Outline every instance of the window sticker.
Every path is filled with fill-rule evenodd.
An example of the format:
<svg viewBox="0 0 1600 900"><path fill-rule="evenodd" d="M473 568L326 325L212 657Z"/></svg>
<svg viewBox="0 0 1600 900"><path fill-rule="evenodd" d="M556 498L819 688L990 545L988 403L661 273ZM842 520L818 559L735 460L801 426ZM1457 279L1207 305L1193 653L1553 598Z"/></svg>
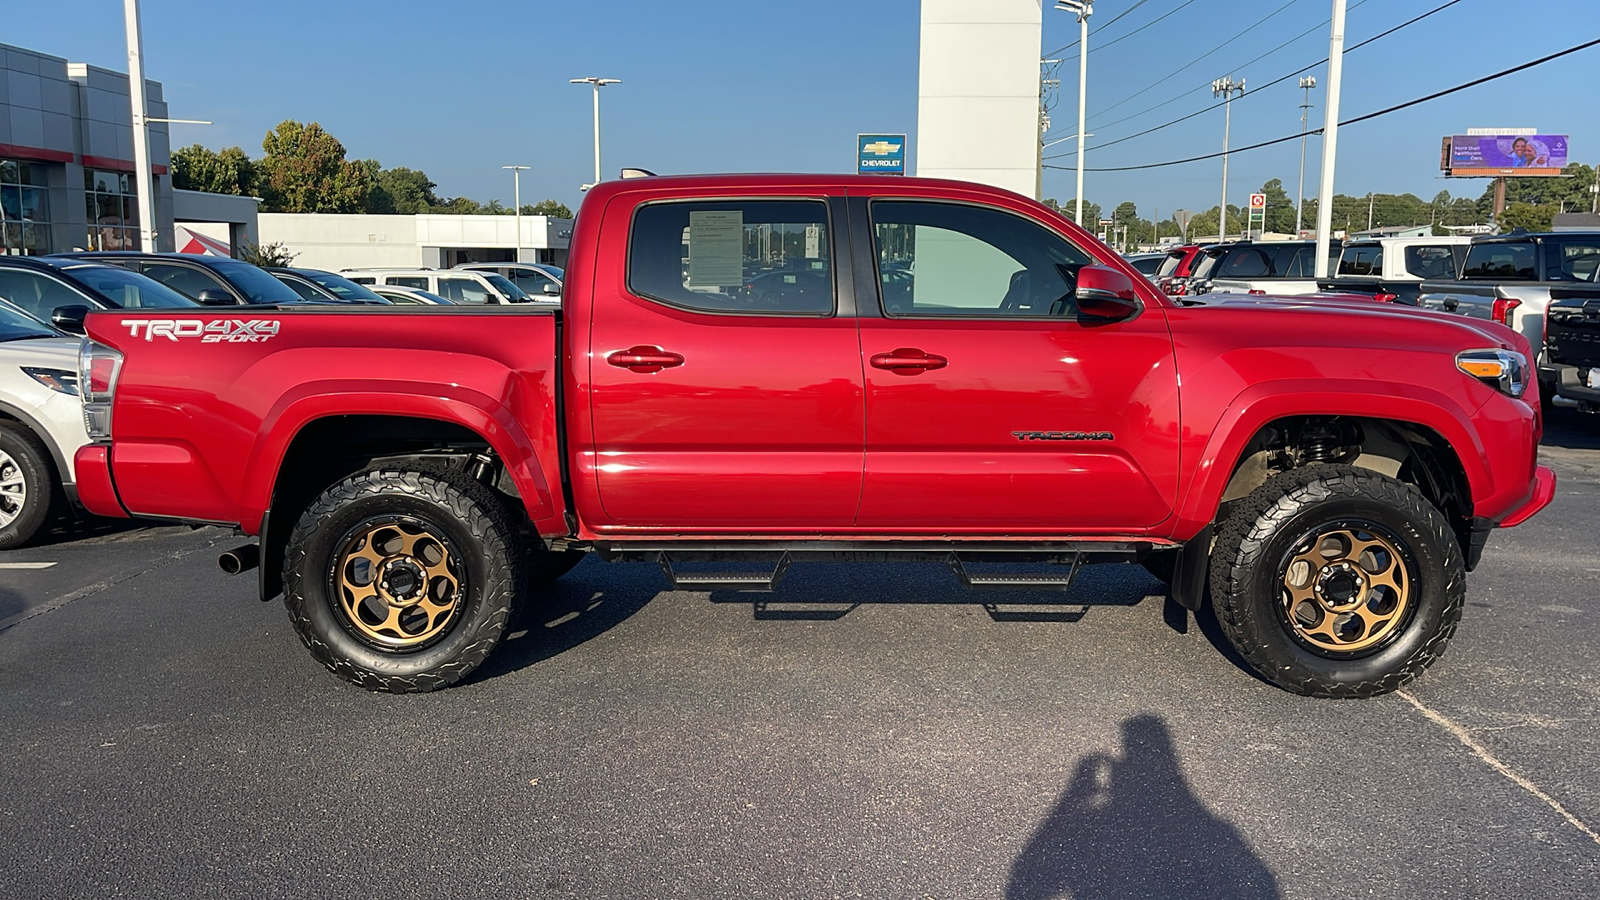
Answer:
<svg viewBox="0 0 1600 900"><path fill-rule="evenodd" d="M691 211L689 234L689 287L723 287L740 285L743 281L743 210L726 211Z"/></svg>

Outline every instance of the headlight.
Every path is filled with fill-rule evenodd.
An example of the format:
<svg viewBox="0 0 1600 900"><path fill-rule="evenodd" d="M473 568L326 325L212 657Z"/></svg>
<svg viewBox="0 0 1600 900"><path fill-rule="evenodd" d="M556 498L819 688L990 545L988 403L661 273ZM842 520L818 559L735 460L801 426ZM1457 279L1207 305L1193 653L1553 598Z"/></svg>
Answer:
<svg viewBox="0 0 1600 900"><path fill-rule="evenodd" d="M1458 354L1456 360L1457 367L1466 374L1477 379L1511 397L1521 397L1528 383L1528 360L1518 352L1502 349L1466 350Z"/></svg>
<svg viewBox="0 0 1600 900"><path fill-rule="evenodd" d="M38 383L52 390L73 396L79 396L78 384L79 377L76 371L50 368L22 367L23 372Z"/></svg>

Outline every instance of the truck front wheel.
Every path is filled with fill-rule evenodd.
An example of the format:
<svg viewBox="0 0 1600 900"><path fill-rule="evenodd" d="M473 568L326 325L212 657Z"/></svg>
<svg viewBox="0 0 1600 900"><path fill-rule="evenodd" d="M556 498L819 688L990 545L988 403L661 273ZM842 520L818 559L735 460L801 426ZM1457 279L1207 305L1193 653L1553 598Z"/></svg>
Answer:
<svg viewBox="0 0 1600 900"><path fill-rule="evenodd" d="M1212 602L1224 634L1261 677L1288 690L1311 696L1346 698L1371 696L1395 690L1420 675L1441 654L1457 627L1464 602L1465 572L1460 548L1445 518L1412 487L1378 473L1349 466L1317 465L1275 476L1241 502L1222 525L1211 561Z"/></svg>
<svg viewBox="0 0 1600 900"><path fill-rule="evenodd" d="M400 693L431 691L454 684L484 661L499 641L525 580L525 556L508 510L490 490L461 471L442 467L378 467L352 475L325 491L300 517L289 539L284 566L285 602L298 635L316 659L338 676L370 690Z"/></svg>

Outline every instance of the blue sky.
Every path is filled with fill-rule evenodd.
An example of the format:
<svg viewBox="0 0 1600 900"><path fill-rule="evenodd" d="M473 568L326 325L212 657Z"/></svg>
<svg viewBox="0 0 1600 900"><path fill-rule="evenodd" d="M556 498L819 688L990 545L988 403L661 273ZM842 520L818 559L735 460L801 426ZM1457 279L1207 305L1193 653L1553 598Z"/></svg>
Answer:
<svg viewBox="0 0 1600 900"><path fill-rule="evenodd" d="M258 157L262 135L283 118L319 121L346 144L351 156L426 170L444 194L511 200L510 164L523 164L523 202L552 197L576 206L592 168L590 92L566 80L590 74L624 79L602 93L606 171L631 164L661 171L852 171L857 132L915 133L919 5L915 0L763 2L752 0L612 0L608 2L344 0L278 0L270 4L143 0L147 72L165 85L173 117L216 120L214 126L174 126L174 144L239 145ZM1212 104L1210 80L1227 74L1258 85L1326 56L1330 0L1200 0L1102 53L1094 49L1178 6L1183 0L1150 0L1091 40L1089 106L1092 147ZM1437 171L1440 136L1477 126L1527 126L1570 135L1574 161L1600 161L1600 127L1591 90L1600 78L1600 47L1342 132L1337 190L1479 195L1486 181L1444 181ZM1346 57L1343 118L1372 111L1560 50L1600 33L1600 5L1591 0L1549 0L1536 4L1467 1ZM80 0L72 5L8 3L0 41L117 70L126 69L121 1ZM1209 208L1218 201L1220 161L1140 172L1088 174L1086 197L1107 207L1132 199L1143 212ZM1089 166L1137 164L1205 154L1222 148L1222 111L1089 155ZM1233 146L1299 132L1299 93L1293 80L1234 103ZM1230 203L1274 176L1295 192L1297 142L1231 157ZM1445 0L1351 0L1347 38L1351 45ZM1075 127L1076 62L1064 64L1054 134L1070 135ZM1077 23L1046 0L1043 52L1076 39ZM1287 4L1247 36L1133 99L1099 115ZM1048 171L1044 194L1065 200L1072 196L1072 172ZM1099 0L1092 25L1106 22L1138 0ZM1311 139L1306 189L1313 194L1321 147ZM1244 62L1309 29L1312 33L1250 66ZM1114 121L1175 97L1175 102L1122 123Z"/></svg>

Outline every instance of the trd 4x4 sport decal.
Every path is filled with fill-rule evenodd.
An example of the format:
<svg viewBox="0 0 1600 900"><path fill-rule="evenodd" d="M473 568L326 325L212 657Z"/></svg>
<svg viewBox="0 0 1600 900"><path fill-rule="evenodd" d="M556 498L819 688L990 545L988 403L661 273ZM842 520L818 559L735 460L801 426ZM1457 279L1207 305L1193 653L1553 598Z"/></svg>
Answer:
<svg viewBox="0 0 1600 900"><path fill-rule="evenodd" d="M280 322L276 320L218 320L207 322L196 320L152 319L122 320L121 325L129 328L132 337L137 338L142 335L147 342L161 336L173 341L188 338L200 338L202 343L230 343L263 342L277 335L280 329Z"/></svg>
<svg viewBox="0 0 1600 900"><path fill-rule="evenodd" d="M1012 435L1020 441L1110 441L1115 439L1114 434L1109 432L1054 431L1049 432L1027 431L1013 431Z"/></svg>

